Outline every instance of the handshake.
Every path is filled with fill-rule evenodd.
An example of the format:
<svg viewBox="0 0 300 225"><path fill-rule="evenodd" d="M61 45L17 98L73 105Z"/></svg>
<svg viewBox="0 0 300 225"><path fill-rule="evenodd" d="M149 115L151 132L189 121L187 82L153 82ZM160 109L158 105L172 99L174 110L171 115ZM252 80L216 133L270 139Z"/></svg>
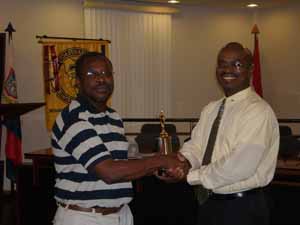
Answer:
<svg viewBox="0 0 300 225"><path fill-rule="evenodd" d="M187 159L180 153L170 153L172 154L162 155L158 156L160 157L163 163L163 166L158 170L154 173L156 177L167 182L177 182L181 181L185 179L191 166Z"/></svg>
<svg viewBox="0 0 300 225"><path fill-rule="evenodd" d="M172 152L172 147L171 138L167 132L165 128L165 118L164 113L162 110L159 115L161 128L160 136L158 140L159 151L161 155L158 155L159 159L161 163L160 169L154 172L154 173L158 178L167 182L177 182L186 178L188 172L191 166L184 156L181 154Z"/></svg>

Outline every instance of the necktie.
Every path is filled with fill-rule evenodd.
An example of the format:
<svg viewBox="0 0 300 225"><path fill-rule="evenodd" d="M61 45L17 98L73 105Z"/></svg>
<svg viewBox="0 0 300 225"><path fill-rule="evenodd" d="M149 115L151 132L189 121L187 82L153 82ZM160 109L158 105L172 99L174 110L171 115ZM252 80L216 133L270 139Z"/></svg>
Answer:
<svg viewBox="0 0 300 225"><path fill-rule="evenodd" d="M224 98L219 108L218 114L217 115L213 123L210 133L203 160L202 165L206 165L210 163L216 139L219 126L224 110L225 102L225 98Z"/></svg>
<svg viewBox="0 0 300 225"><path fill-rule="evenodd" d="M224 98L219 108L218 113L213 123L209 136L205 152L202 163L202 165L206 165L210 163L211 161L213 151L216 139L219 126L224 110L225 102L225 98ZM208 199L209 195L209 191L206 189L201 185L197 185L196 187L195 185L195 194L199 204L202 204Z"/></svg>

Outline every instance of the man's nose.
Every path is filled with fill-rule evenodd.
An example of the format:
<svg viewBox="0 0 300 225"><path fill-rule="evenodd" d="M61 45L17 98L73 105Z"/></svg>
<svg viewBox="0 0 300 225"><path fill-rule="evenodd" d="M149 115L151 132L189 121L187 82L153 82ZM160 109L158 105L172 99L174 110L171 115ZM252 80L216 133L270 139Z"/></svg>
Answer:
<svg viewBox="0 0 300 225"><path fill-rule="evenodd" d="M105 81L105 77L101 74L97 74L95 77L95 80L99 82L104 82Z"/></svg>

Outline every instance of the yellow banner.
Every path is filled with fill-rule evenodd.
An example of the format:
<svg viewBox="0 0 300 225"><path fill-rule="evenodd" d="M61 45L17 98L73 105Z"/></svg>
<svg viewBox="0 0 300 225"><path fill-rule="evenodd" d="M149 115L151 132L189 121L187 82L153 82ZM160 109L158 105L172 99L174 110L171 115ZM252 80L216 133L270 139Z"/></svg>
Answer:
<svg viewBox="0 0 300 225"><path fill-rule="evenodd" d="M51 131L54 122L59 112L74 99L76 98L78 90L75 85L75 62L79 56L88 51L94 51L101 52L107 56L108 56L108 47L109 41L102 41L40 41L43 45L43 62L44 80L44 84L46 107L46 125L48 130Z"/></svg>

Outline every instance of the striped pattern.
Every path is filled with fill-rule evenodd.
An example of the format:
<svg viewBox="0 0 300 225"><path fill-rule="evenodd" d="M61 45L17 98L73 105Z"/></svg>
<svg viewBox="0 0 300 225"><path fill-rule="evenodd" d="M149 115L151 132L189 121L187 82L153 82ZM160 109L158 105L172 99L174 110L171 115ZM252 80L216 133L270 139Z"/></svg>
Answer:
<svg viewBox="0 0 300 225"><path fill-rule="evenodd" d="M171 53L172 43L172 16L166 14L146 13L129 11L98 8L84 8L84 30L86 38L99 38L99 37L113 41L110 47L110 57L114 65L114 76L115 84L114 93L112 97L112 104L123 117L157 117L160 111L163 109L167 117L171 117L172 89L172 80L171 67L173 58Z"/></svg>
<svg viewBox="0 0 300 225"><path fill-rule="evenodd" d="M69 204L76 204L85 207L102 206L111 207L117 206L131 202L132 197L132 186L131 182L118 183L114 184L107 184L101 180L94 174L90 172L92 167L104 160L111 158L115 160L127 160L127 155L128 143L124 134L124 129L122 121L119 115L112 109L108 108L105 112L97 113L93 107L82 97L74 101L59 114L53 127L52 131L52 146L54 154L54 162L56 171L55 200Z"/></svg>

